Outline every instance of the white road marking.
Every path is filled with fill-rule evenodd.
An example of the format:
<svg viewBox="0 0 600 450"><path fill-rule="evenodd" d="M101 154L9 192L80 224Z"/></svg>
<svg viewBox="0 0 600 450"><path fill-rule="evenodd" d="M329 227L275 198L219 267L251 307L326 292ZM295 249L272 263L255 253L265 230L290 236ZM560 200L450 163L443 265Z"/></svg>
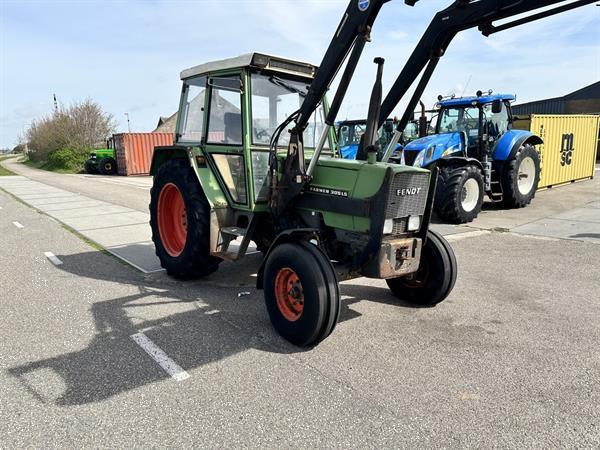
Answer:
<svg viewBox="0 0 600 450"><path fill-rule="evenodd" d="M160 365L163 370L168 373L171 377L177 381L183 381L191 376L171 359L143 333L138 333L130 336L150 357L151 357Z"/></svg>
<svg viewBox="0 0 600 450"><path fill-rule="evenodd" d="M18 228L24 228L24 226L20 223L15 221L14 223L13 221L13 225Z"/></svg>
<svg viewBox="0 0 600 450"><path fill-rule="evenodd" d="M64 263L62 261L51 252L45 252L44 255L56 266L61 265Z"/></svg>

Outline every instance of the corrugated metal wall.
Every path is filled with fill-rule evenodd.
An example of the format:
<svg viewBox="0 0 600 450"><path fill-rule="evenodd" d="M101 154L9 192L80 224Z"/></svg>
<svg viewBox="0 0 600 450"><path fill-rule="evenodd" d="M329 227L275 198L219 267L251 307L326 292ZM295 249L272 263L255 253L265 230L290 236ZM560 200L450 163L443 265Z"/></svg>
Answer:
<svg viewBox="0 0 600 450"><path fill-rule="evenodd" d="M119 175L143 175L149 173L154 147L173 145L174 135L171 133L124 133L113 135L113 139L116 156Z"/></svg>
<svg viewBox="0 0 600 450"><path fill-rule="evenodd" d="M594 177L596 155L600 126L600 116L596 115L531 115L530 130L541 137L545 144L538 146L541 158L541 176L538 188L546 187L586 178Z"/></svg>
<svg viewBox="0 0 600 450"><path fill-rule="evenodd" d="M519 105L513 105L512 110L513 114L521 115L530 114L565 114L565 102L564 98L553 98L555 99L550 99L532 102Z"/></svg>

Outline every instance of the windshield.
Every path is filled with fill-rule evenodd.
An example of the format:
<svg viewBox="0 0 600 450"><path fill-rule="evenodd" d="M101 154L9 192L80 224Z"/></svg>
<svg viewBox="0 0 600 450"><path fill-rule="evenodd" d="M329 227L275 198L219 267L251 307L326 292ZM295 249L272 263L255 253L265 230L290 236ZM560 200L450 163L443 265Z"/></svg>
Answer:
<svg viewBox="0 0 600 450"><path fill-rule="evenodd" d="M271 137L278 125L299 109L308 91L310 83L286 79L273 75L251 74L251 83L252 142L256 145L269 145ZM304 147L316 147L317 142L325 126L322 106L320 106L311 117L309 124L304 132ZM279 146L287 146L289 142L289 133L282 133L279 140ZM328 148L327 142L324 148Z"/></svg>
<svg viewBox="0 0 600 450"><path fill-rule="evenodd" d="M339 125L338 134L338 142L340 147L343 147L351 145L359 145L362 137L366 130L366 122L359 123L347 123ZM386 129L385 125L378 129L378 142L380 147L385 148L391 139L394 133L393 123L390 118L386 123L386 125L392 125Z"/></svg>
<svg viewBox="0 0 600 450"><path fill-rule="evenodd" d="M438 120L438 126L437 133L464 132L471 138L475 138L478 136L479 122L479 109L476 107L469 107L465 108L458 108L444 109L440 112Z"/></svg>
<svg viewBox="0 0 600 450"><path fill-rule="evenodd" d="M339 138L339 143L340 147L344 147L350 145L356 144L357 146L360 142L360 140L366 129L366 124L344 124L340 126L338 134Z"/></svg>

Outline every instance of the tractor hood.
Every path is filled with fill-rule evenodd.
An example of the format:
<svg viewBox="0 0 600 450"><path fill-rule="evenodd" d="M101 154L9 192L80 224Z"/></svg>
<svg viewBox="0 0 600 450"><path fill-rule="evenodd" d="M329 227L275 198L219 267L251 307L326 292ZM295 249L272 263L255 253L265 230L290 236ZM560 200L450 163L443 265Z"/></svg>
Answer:
<svg viewBox="0 0 600 450"><path fill-rule="evenodd" d="M419 151L427 149L432 146L441 147L445 149L460 142L461 139L460 132L454 132L450 133L447 133L431 135L411 141L404 148L405 151Z"/></svg>
<svg viewBox="0 0 600 450"><path fill-rule="evenodd" d="M404 161L410 165L417 167L426 167L431 163L447 155L462 150L463 138L462 132L447 133L432 135L412 141L404 147Z"/></svg>

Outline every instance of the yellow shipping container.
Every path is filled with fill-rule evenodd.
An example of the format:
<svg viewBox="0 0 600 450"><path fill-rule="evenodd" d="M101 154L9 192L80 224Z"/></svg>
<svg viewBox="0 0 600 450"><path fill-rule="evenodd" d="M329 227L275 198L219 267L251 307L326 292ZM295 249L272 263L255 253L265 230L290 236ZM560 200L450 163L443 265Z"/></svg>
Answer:
<svg viewBox="0 0 600 450"><path fill-rule="evenodd" d="M594 174L600 127L600 116L596 115L534 115L527 117L519 117L515 119L514 128L527 129L542 138L544 145L535 146L540 153L541 163L541 175L538 188L544 188L588 178L593 178Z"/></svg>

